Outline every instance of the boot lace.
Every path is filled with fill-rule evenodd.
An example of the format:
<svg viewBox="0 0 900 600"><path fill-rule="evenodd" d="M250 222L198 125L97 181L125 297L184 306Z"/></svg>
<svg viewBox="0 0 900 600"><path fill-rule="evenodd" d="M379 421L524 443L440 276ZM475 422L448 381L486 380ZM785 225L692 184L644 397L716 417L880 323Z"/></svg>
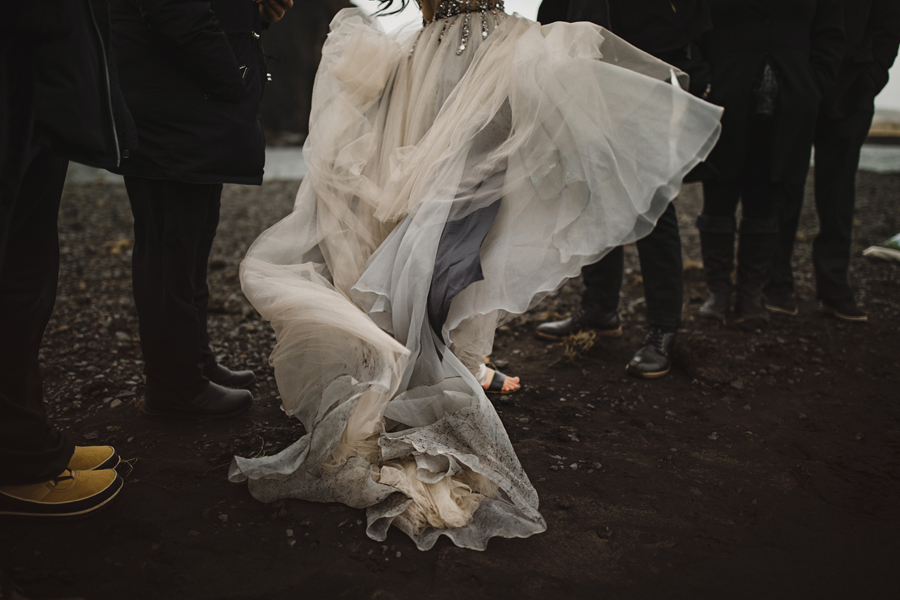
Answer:
<svg viewBox="0 0 900 600"><path fill-rule="evenodd" d="M666 342L667 334L662 328L652 327L647 334L644 341L644 346L651 346L658 350L660 354L667 356L668 354L666 347Z"/></svg>

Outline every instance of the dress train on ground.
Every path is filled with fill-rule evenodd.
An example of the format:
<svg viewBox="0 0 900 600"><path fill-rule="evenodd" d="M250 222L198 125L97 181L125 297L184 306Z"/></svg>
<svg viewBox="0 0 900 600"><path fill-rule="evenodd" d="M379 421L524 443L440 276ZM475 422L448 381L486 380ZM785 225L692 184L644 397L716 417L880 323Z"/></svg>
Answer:
<svg viewBox="0 0 900 600"><path fill-rule="evenodd" d="M315 85L310 134L303 151L310 173L302 182L292 214L259 236L241 265L242 290L274 328L277 342L271 356L285 412L301 421L307 434L277 455L254 459L236 457L229 476L232 481L248 481L252 495L265 502L291 497L367 508L369 537L383 541L391 524L408 534L423 551L445 534L458 546L483 550L492 536L525 537L545 530L536 493L518 461L501 422L471 371L491 349L495 327L523 312L614 247L645 236L679 190L682 177L708 154L718 137L720 110L687 94L676 82L685 76L598 27L586 23L541 25L497 10L451 16L430 23L417 32L386 36L361 10L346 9L334 18Z"/></svg>

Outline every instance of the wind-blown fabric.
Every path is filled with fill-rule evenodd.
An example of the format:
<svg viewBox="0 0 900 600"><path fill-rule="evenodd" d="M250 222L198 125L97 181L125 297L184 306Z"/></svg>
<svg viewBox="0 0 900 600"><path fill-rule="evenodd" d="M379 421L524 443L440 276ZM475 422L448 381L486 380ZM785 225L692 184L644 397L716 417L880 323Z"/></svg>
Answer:
<svg viewBox="0 0 900 600"><path fill-rule="evenodd" d="M258 459L234 458L230 480L248 481L251 494L265 502L291 497L367 508L369 537L382 541L392 523L412 537L419 549L429 549L442 534L461 547L484 549L492 536L525 537L545 530L537 495L522 468L499 418L470 370L491 350L496 326L525 311L615 246L644 237L679 189L682 177L708 154L718 137L720 110L685 93L675 80L684 76L598 27L585 23L542 26L518 16L486 13L484 37L475 12L466 49L458 53L465 15L434 22L413 33L386 35L360 10L346 9L334 18L314 88L310 134L303 151L310 172L300 187L293 212L258 238L240 267L243 290L260 314L271 322L278 340L271 357L285 413L301 420L307 434L279 454ZM488 229L470 220L493 219Z"/></svg>

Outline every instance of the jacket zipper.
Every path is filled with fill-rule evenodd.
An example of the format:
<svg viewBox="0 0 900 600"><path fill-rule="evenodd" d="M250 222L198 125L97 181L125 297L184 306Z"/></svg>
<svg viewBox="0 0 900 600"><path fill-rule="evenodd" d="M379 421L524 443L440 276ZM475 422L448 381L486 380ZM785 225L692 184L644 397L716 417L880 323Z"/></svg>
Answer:
<svg viewBox="0 0 900 600"><path fill-rule="evenodd" d="M109 68L106 53L106 49L101 32L94 13L93 7L90 0L85 0L89 11L94 30L98 38L101 58L102 58L105 87L112 137L114 142L116 154L116 167L121 166L121 150L116 128L111 89L111 82L109 72Z"/></svg>

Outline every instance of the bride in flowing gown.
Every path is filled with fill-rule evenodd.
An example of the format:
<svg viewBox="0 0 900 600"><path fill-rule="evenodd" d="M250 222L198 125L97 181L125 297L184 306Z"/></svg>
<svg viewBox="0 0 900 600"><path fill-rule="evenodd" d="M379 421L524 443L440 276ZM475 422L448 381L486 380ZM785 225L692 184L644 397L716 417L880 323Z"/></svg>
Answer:
<svg viewBox="0 0 900 600"><path fill-rule="evenodd" d="M367 508L367 535L383 541L391 524L408 534L423 551L444 534L459 546L483 550L492 536L526 537L545 530L538 499L484 390L484 362L498 325L524 312L614 247L645 236L679 190L682 177L708 154L718 137L720 110L687 94L685 76L595 25L559 23L546 26L504 12L502 0L422 0L423 29L389 36L360 9L344 9L333 20L314 88L310 132L303 151L310 172L299 189L293 212L255 240L240 268L243 291L278 337L271 357L285 413L299 419L307 433L279 454L255 459L235 457L229 476L233 482L248 481L251 495L267 503L285 497Z"/></svg>

